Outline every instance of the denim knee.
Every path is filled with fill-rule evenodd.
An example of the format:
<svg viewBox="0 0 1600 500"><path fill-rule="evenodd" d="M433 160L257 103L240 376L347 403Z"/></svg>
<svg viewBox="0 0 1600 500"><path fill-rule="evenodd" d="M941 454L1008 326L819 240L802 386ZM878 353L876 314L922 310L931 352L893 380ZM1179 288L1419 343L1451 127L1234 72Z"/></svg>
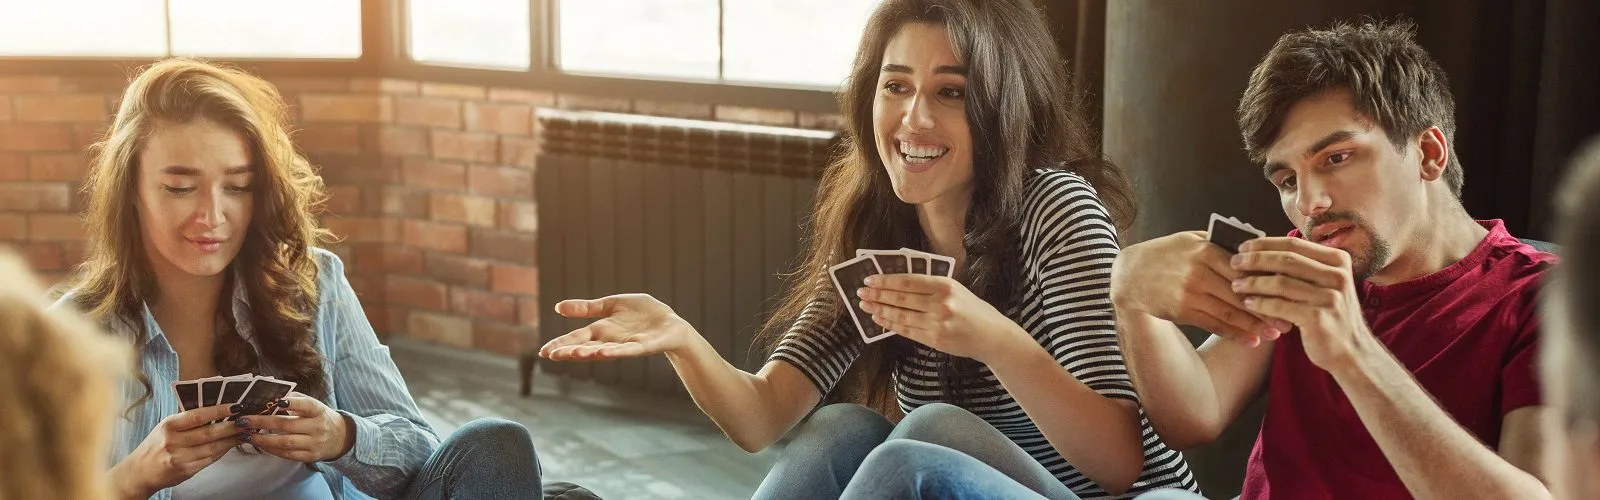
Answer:
<svg viewBox="0 0 1600 500"><path fill-rule="evenodd" d="M814 447L833 449L839 446L861 445L872 446L883 441L893 427L885 418L876 412L862 405L847 403L839 403L825 406L815 411L799 428L789 446Z"/></svg>
<svg viewBox="0 0 1600 500"><path fill-rule="evenodd" d="M907 439L945 445L952 443L951 439L958 439L972 436L976 432L993 430L992 426L973 413L957 406L945 403L932 403L920 407L909 413L895 428L890 437Z"/></svg>
<svg viewBox="0 0 1600 500"><path fill-rule="evenodd" d="M459 428L444 441L442 448L458 447L471 451L467 458L497 463L514 463L518 460L527 459L535 471L539 470L539 463L531 435L525 427L518 423L498 418L489 417L473 420Z"/></svg>

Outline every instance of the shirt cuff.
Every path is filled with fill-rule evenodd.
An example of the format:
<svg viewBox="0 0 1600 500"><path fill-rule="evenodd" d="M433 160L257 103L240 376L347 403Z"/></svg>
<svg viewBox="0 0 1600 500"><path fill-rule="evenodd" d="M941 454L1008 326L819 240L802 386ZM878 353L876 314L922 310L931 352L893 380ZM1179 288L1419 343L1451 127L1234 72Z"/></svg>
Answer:
<svg viewBox="0 0 1600 500"><path fill-rule="evenodd" d="M342 410L337 410L340 414L348 418L355 425L350 431L354 433L354 442L351 449L339 458L326 463L348 476L352 468L357 468L377 462L377 446L375 438L381 431L379 426L368 419Z"/></svg>

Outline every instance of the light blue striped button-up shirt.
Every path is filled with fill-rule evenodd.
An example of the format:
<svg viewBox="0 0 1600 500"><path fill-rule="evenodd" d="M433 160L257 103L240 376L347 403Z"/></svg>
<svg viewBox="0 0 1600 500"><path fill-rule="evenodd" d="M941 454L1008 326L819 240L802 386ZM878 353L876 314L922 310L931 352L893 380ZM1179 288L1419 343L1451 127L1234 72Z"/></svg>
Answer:
<svg viewBox="0 0 1600 500"><path fill-rule="evenodd" d="M311 250L319 270L317 281L321 296L315 316L316 349L320 352L329 387L323 403L350 416L356 427L355 447L339 459L310 466L323 475L336 498L357 499L373 497L390 498L399 496L439 444L436 433L421 415L386 347L380 343L344 273L343 261L327 250L315 248ZM139 367L151 382L151 399L125 413L120 411L112 447L113 464L132 452L162 419L179 411L179 405L170 387L179 377L178 357L146 306L141 318L149 339L142 345L136 347ZM254 346L255 342L248 321L248 301L241 285L235 287L232 307L241 335ZM124 384L124 408L145 392L143 387L131 377ZM133 332L126 321L112 321L112 332L133 339ZM271 366L263 366L254 371L259 375L278 375ZM164 489L151 498L166 500L171 497L171 489ZM69 291L55 305L69 304L74 293Z"/></svg>

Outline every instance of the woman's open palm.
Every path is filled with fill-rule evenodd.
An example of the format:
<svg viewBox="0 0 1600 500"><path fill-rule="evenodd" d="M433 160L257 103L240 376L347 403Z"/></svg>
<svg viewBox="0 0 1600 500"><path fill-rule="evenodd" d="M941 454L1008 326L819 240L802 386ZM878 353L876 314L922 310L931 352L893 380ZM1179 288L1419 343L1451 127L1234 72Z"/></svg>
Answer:
<svg viewBox="0 0 1600 500"><path fill-rule="evenodd" d="M575 360L601 360L643 356L673 351L687 345L695 331L667 305L647 294L623 294L592 300L566 300L556 304L556 312L568 318L598 318L595 322L547 342L540 350L540 356L556 361Z"/></svg>

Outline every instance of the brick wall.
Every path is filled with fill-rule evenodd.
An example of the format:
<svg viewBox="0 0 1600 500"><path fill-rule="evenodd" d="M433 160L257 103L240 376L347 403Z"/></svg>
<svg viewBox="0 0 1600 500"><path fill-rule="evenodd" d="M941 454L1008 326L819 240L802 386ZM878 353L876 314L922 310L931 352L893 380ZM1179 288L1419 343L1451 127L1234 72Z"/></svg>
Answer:
<svg viewBox="0 0 1600 500"><path fill-rule="evenodd" d="M599 110L809 128L837 128L837 115L677 102L660 102L378 78L271 78L291 105L300 148L321 170L330 192L329 212L323 221L341 240L329 247L346 261L348 276L379 335L402 335L442 344L512 355L536 345L539 308L537 280L534 172L538 150L533 109L539 107ZM83 148L97 139L109 121L124 80L0 76L0 243L18 247L46 280L59 281L82 259L84 234L76 217L83 205L79 191L87 163Z"/></svg>

